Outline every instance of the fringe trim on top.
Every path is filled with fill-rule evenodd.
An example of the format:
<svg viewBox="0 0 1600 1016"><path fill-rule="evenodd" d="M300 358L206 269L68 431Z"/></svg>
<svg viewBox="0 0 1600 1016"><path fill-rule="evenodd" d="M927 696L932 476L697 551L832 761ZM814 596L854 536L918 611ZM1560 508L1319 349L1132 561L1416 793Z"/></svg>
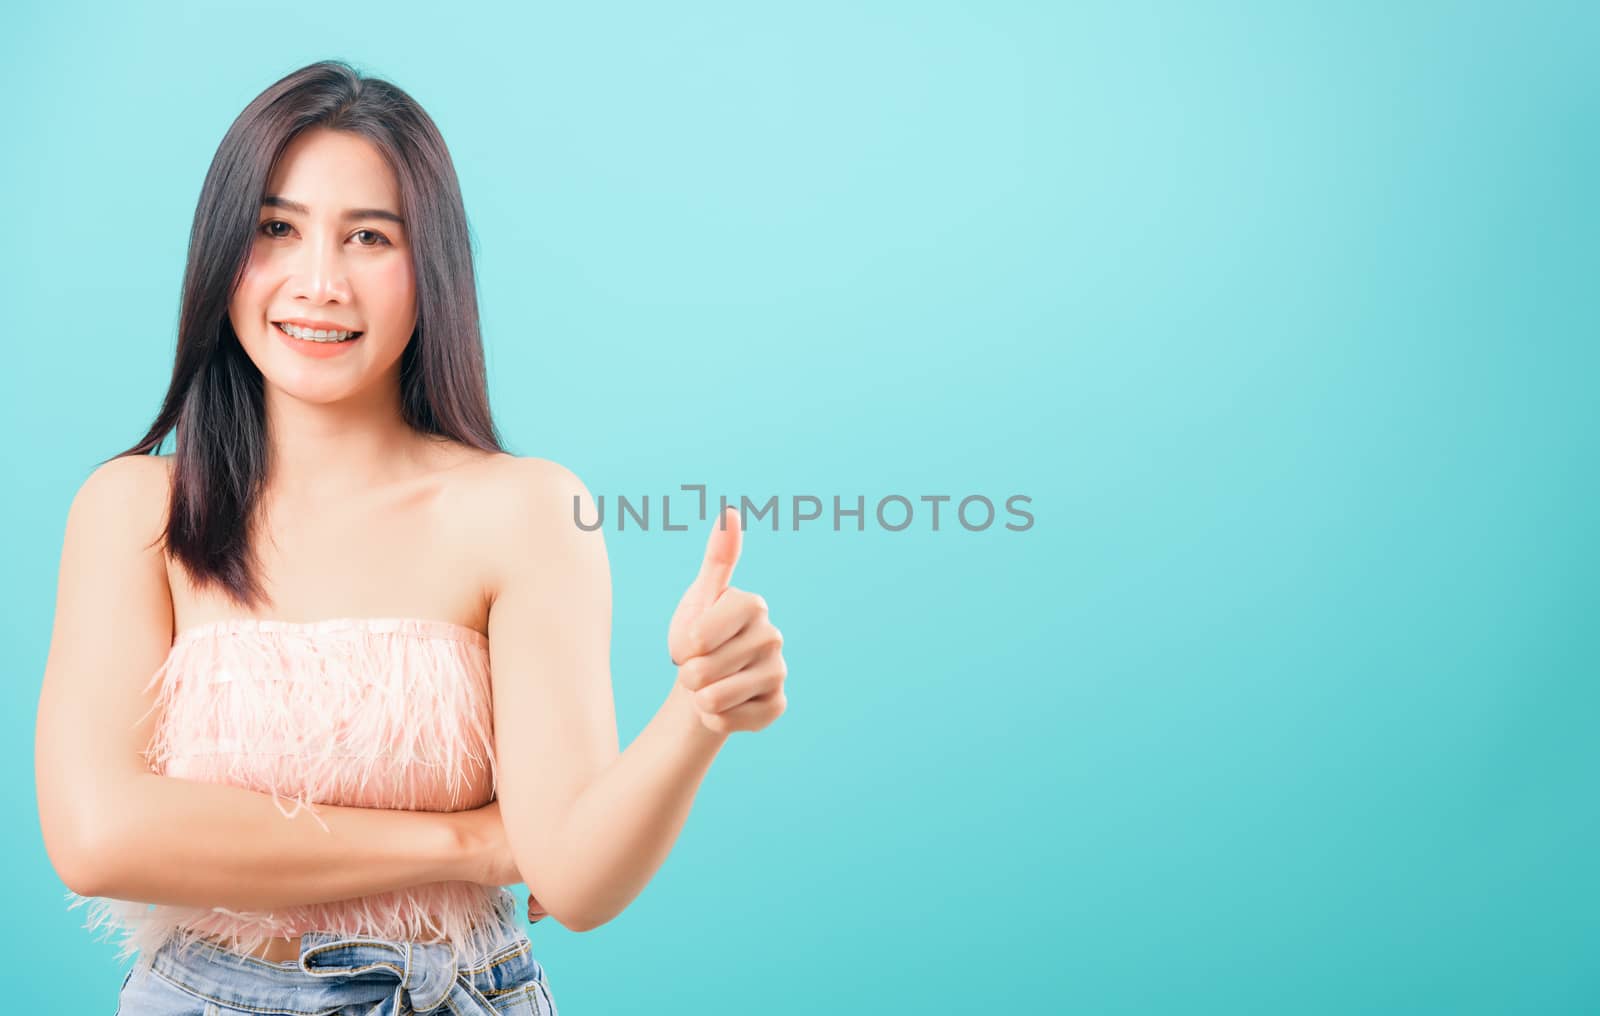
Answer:
<svg viewBox="0 0 1600 1016"><path fill-rule="evenodd" d="M483 806L493 799L497 786L487 637L474 629L439 620L346 618L314 622L233 619L184 630L148 684L161 715L144 757L156 774L268 792L286 819L306 810L326 830L316 804L450 812ZM412 941L450 941L464 958L479 956L494 940L501 889L452 880L328 903L250 912L149 904L68 892L69 908L88 906L87 929L122 930L120 958L147 963L160 946L177 936L187 948L207 936L236 951L251 952L272 938L290 938L315 929Z"/></svg>

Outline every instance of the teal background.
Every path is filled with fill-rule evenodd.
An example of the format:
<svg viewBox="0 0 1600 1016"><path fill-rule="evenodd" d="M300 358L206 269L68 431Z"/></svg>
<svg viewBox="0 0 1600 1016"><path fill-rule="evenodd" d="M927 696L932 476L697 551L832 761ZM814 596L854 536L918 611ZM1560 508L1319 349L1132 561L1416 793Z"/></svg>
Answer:
<svg viewBox="0 0 1600 1016"><path fill-rule="evenodd" d="M749 532L734 584L765 594L787 639L789 712L765 732L735 735L708 776L682 838L647 892L615 922L582 936L545 921L530 931L562 1012L1578 1013L1600 1011L1600 694L1596 626L1596 181L1600 176L1600 10L1591 4L798 4L794 5L32 4L0 11L9 241L0 251L6 318L3 622L7 915L0 932L13 1011L111 1012L123 969L66 908L37 827L31 747L67 505L93 464L134 442L153 417L169 377L190 216L215 145L246 102L285 72L329 56L398 83L430 110L452 148L475 235L494 408L512 451L560 460L608 499L707 484L713 496L1029 495L1032 530L848 530ZM612 531L615 693L624 744L650 719L674 677L662 663L666 622L705 545L699 524L686 533Z"/></svg>

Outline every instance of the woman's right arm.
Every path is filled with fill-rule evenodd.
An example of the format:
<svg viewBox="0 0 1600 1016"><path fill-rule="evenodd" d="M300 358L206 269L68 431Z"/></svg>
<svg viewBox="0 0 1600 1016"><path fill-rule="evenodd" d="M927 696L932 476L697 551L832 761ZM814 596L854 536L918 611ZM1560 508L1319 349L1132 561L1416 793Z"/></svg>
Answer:
<svg viewBox="0 0 1600 1016"><path fill-rule="evenodd" d="M306 812L288 821L268 793L153 774L142 755L159 717L144 686L165 658L174 636L171 595L160 541L168 493L165 461L153 456L117 458L97 468L78 491L68 513L50 647L39 705L36 742L36 789L46 852L62 882L80 895L193 906L260 909L325 902L449 879L475 880L488 873L482 822L469 823L470 813L433 813L318 805L327 832Z"/></svg>

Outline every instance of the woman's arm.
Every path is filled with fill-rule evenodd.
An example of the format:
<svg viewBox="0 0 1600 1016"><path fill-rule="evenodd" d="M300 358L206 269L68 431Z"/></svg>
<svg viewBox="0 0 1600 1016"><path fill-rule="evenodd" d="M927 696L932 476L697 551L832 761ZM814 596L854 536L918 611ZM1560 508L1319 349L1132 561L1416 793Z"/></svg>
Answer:
<svg viewBox="0 0 1600 1016"><path fill-rule="evenodd" d="M231 786L178 779L147 773L119 775L104 788L114 814L89 827L96 831L69 846L56 847L70 863L55 862L65 884L80 894L146 902L252 910L326 902L465 876L460 870L465 855L449 814L317 805L317 812L329 829L325 832L306 811L288 821L270 795Z"/></svg>
<svg viewBox="0 0 1600 1016"><path fill-rule="evenodd" d="M596 518L594 501L579 479L563 467L543 459L516 459L508 464L502 488L482 501L504 510L487 530L495 534L499 567L489 619L500 807L517 866L550 915L572 931L588 930L614 918L645 888L679 836L698 788L725 739L701 725L685 690L674 684L663 707L625 753L619 753L610 671L611 583L602 530L582 531L572 517L576 498L585 519Z"/></svg>
<svg viewBox="0 0 1600 1016"><path fill-rule="evenodd" d="M41 825L48 856L65 885L81 894L148 902L253 909L323 902L445 879L471 877L478 858L461 850L462 815L319 806L327 832L307 812L287 821L270 794L154 775L141 754L154 729L153 692L142 689L167 655L173 636L171 595L159 542L168 491L166 462L156 457L117 458L97 468L77 494L68 513L50 649L39 703L36 743L36 785Z"/></svg>

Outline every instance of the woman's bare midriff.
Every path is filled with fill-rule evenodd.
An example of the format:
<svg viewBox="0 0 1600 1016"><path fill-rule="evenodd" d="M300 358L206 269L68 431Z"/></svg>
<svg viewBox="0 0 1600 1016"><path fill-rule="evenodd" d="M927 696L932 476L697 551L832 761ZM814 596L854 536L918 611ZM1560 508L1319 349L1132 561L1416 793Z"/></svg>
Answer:
<svg viewBox="0 0 1600 1016"><path fill-rule="evenodd" d="M270 962L297 962L300 955L300 935L287 939L279 938L271 939L253 951L248 954Z"/></svg>
<svg viewBox="0 0 1600 1016"><path fill-rule="evenodd" d="M300 958L301 935L288 938L272 938L253 950L245 950L244 954L270 962L279 963L287 962L296 963ZM219 947L226 948L226 944L219 938L212 936L203 936L209 941L216 943Z"/></svg>

